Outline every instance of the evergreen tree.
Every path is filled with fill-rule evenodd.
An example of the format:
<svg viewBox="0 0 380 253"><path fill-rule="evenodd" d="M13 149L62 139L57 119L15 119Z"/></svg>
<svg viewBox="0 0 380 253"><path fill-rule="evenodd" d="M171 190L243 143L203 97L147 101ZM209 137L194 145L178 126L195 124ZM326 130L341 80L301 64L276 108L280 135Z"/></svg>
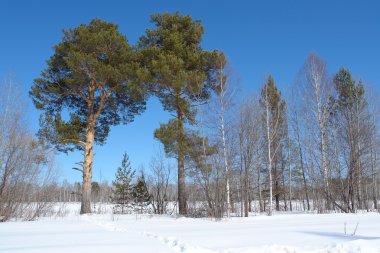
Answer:
<svg viewBox="0 0 380 253"><path fill-rule="evenodd" d="M142 213L146 207L150 205L151 201L151 195L148 190L144 175L143 172L142 174L138 179L136 185L133 187L132 196L134 203L134 204L138 209L139 212Z"/></svg>
<svg viewBox="0 0 380 253"><path fill-rule="evenodd" d="M143 63L148 71L150 89L160 100L165 110L172 112L175 116L175 121L170 121L166 128L173 130L170 134L173 138L168 143L177 143L176 157L178 161L178 190L179 214L186 214L185 167L184 169L185 150L184 141L185 123L195 124L196 110L193 109L194 102L200 102L208 99L210 95L210 91L215 85L217 51L212 52L203 50L200 45L204 30L199 20L193 20L190 15L184 16L177 13L173 14L166 13L153 15L150 20L156 25L156 29L148 29L145 36L140 37L139 47L143 56ZM167 137L155 135L165 145L165 140L160 139Z"/></svg>
<svg viewBox="0 0 380 253"><path fill-rule="evenodd" d="M137 60L137 55L128 44L126 37L119 32L117 25L103 21L99 19L94 19L87 25L81 25L73 29L65 30L62 41L54 47L54 53L48 62L48 66L41 74L40 78L35 79L30 94L37 109L43 110L46 114L41 120L40 137L45 139L54 145L58 150L67 152L77 149L84 151L83 168L83 189L81 213L91 213L91 208L90 202L91 196L92 167L94 154L93 150L95 143L100 145L104 144L109 133L110 126L133 121L135 115L142 113L145 108L145 96L141 85L136 81L139 70ZM69 113L68 120L61 116L64 111Z"/></svg>
<svg viewBox="0 0 380 253"><path fill-rule="evenodd" d="M269 188L270 193L269 200L269 215L272 215L272 194L276 200L276 209L279 210L280 185L279 178L279 163L281 160L281 143L284 139L286 131L286 106L285 102L282 98L280 92L275 84L272 76L269 76L267 82L261 91L260 103L263 109L263 120L265 123L267 152L268 166ZM274 194L272 190L274 184Z"/></svg>
<svg viewBox="0 0 380 253"><path fill-rule="evenodd" d="M101 189L99 183L95 181L93 183L92 181L91 188L92 188L91 193L91 198L93 202L98 201L99 201L99 197Z"/></svg>
<svg viewBox="0 0 380 253"><path fill-rule="evenodd" d="M365 97L365 90L361 81L357 82L353 80L349 71L342 67L335 76L333 81L337 94L336 101L337 105L335 113L335 122L338 126L338 134L347 149L346 161L348 173L348 192L347 200L348 204L348 211L353 212L364 207L363 198L364 193L362 184L363 178L362 166L363 166L364 155L369 142L367 132L368 113L367 108L368 104Z"/></svg>
<svg viewBox="0 0 380 253"><path fill-rule="evenodd" d="M132 193L134 186L132 183L135 173L132 169L130 163L128 153L124 153L121 166L119 166L115 175L116 179L112 183L114 188L112 192L113 192L112 202L116 203L116 204L120 205L121 209L121 213L124 213L124 210L127 204L131 202L133 198Z"/></svg>

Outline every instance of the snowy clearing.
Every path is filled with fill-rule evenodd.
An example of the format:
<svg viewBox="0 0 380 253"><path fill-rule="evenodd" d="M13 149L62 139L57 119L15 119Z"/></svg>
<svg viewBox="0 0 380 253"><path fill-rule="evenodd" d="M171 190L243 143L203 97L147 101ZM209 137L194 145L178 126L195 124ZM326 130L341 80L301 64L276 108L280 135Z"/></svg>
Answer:
<svg viewBox="0 0 380 253"><path fill-rule="evenodd" d="M206 219L176 218L168 216L140 215L123 215L113 216L109 214L97 215L97 214L81 216L77 215L70 215L64 218L46 219L30 222L14 222L0 223L0 252L114 252L173 252L196 253L213 253L217 252L230 253L242 252L247 253L298 253L303 252L322 253L355 253L360 252L365 253L380 252L380 213L364 213L362 214L277 214L272 217L262 216L252 216L248 218L234 218L217 221ZM358 223L356 235L351 236L355 229ZM343 231L346 222L346 235Z"/></svg>

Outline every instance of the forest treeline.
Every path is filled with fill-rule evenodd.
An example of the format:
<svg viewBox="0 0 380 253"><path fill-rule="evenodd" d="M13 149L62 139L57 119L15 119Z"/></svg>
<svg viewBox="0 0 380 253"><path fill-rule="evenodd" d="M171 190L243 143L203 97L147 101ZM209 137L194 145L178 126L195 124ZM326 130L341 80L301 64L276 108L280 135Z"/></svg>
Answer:
<svg viewBox="0 0 380 253"><path fill-rule="evenodd" d="M92 182L93 146L104 144L112 126L130 123L145 110L147 100L152 96L157 97L165 110L174 117L151 133L161 142L165 156L177 160L177 169L169 164L163 154L154 155L149 169L150 173L141 185L148 190L150 203L155 213L168 213L173 202L180 215L221 217L233 215L248 216L250 212L265 212L298 210L324 212L353 212L378 209L379 156L379 99L374 89L362 80L353 78L349 70L343 67L336 73L330 73L324 60L313 52L307 57L285 95L280 91L273 76L269 75L258 91L241 97L231 69L223 52L205 50L201 46L204 29L199 20L194 20L188 15L164 13L151 16L154 28L148 29L135 45L129 45L126 37L119 32L117 25L97 19L64 32L61 42L54 47L54 52L40 76L34 80L30 95L37 109L41 110L40 129L36 137L24 130L21 105L14 102L11 81L3 84L5 92L0 95L0 217L17 217L21 207L34 206L31 216L38 216L37 203L45 203L42 209L55 201L81 201L81 213L92 212L91 202L106 202L115 199L115 187L103 182ZM83 151L83 159L78 170L83 173L83 182L73 185L67 183L57 184L52 174L53 154L56 150L62 152ZM178 180L171 180L174 174Z"/></svg>

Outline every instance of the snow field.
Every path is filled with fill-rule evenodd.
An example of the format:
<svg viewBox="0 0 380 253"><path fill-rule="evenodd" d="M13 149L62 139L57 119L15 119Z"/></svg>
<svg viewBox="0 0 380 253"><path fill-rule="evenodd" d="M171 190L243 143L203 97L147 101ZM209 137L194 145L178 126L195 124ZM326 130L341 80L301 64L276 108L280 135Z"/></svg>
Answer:
<svg viewBox="0 0 380 253"><path fill-rule="evenodd" d="M246 218L233 218L216 221L209 219L178 218L171 216L143 215L126 215L96 214L79 216L76 212L71 211L68 217L47 219L31 222L14 222L0 223L0 252L89 252L94 253L133 252L216 253L357 253L380 253L380 214L376 213L348 214L277 214L271 217L265 216L253 216ZM357 225L356 235L351 236ZM346 235L343 231L346 222Z"/></svg>

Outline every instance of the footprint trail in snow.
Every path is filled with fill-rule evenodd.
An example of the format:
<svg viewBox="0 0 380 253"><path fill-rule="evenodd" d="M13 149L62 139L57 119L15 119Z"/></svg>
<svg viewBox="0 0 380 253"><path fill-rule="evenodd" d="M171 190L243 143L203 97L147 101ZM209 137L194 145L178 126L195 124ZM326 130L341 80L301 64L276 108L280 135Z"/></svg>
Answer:
<svg viewBox="0 0 380 253"><path fill-rule="evenodd" d="M162 236L149 232L145 232L139 233L148 238L157 240L161 243L166 245L170 248L177 253L218 253L214 251L200 247L195 247L181 241L174 237L166 236ZM113 222L108 222L103 220L99 220L94 217L88 215L86 216L82 216L82 219L97 225L109 231L114 232L127 232L134 233L130 229L124 228L119 226Z"/></svg>

